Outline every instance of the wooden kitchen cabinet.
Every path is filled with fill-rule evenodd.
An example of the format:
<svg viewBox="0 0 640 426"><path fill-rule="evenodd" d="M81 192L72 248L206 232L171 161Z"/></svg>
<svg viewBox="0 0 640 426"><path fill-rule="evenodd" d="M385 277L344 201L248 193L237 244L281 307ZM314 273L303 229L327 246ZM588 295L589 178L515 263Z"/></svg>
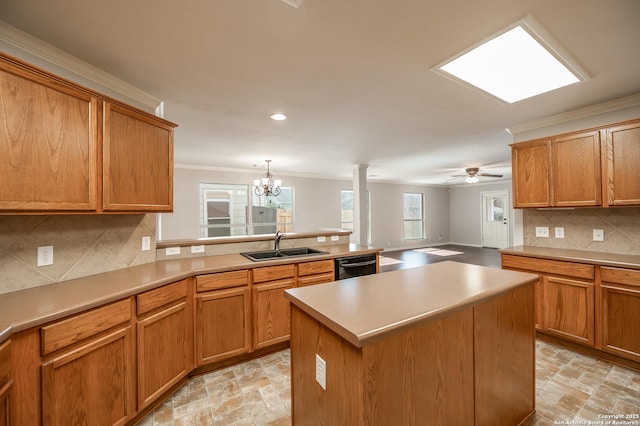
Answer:
<svg viewBox="0 0 640 426"><path fill-rule="evenodd" d="M533 207L547 207L551 205L550 179L550 140L536 140L512 145L512 167L514 202L514 207L518 208Z"/></svg>
<svg viewBox="0 0 640 426"><path fill-rule="evenodd" d="M12 184L0 186L0 213L12 214L42 212L52 213L155 212L170 212L173 208L173 130L175 124L128 106L62 78L0 53L0 109L2 116L0 123L0 181Z"/></svg>
<svg viewBox="0 0 640 426"><path fill-rule="evenodd" d="M41 328L42 354L47 355L42 366L42 413L44 425L123 425L131 418L135 411L135 393L133 389L135 366L133 332L130 324L131 314L131 303L128 299L86 312Z"/></svg>
<svg viewBox="0 0 640 426"><path fill-rule="evenodd" d="M334 266L334 259L330 260L325 260L312 262L300 263L298 265L298 276L297 285L298 287L318 284L335 281Z"/></svg>
<svg viewBox="0 0 640 426"><path fill-rule="evenodd" d="M601 310L602 332L602 350L638 361L640 361L640 271L620 268L601 267Z"/></svg>
<svg viewBox="0 0 640 426"><path fill-rule="evenodd" d="M192 369L193 347L192 306L188 297L188 285L191 279L187 279L143 293L137 296L137 321L138 391L138 410L142 409L152 403L160 396L187 375Z"/></svg>
<svg viewBox="0 0 640 426"><path fill-rule="evenodd" d="M576 341L590 346L594 346L595 327L594 322L594 283L585 281L551 276L543 276L544 330L549 333L558 335L566 339Z"/></svg>
<svg viewBox="0 0 640 426"><path fill-rule="evenodd" d="M295 265L291 264L252 269L253 287L252 292L253 314L253 348L258 349L289 340L290 332L290 309L289 302L284 296L284 291L295 286Z"/></svg>
<svg viewBox="0 0 640 426"><path fill-rule="evenodd" d="M597 206L602 204L602 191L600 151L600 140L598 131L588 131L554 138L551 142L551 158L552 206L563 207L570 206L574 207L581 206Z"/></svg>
<svg viewBox="0 0 640 426"><path fill-rule="evenodd" d="M635 121L608 128L602 131L603 138L606 142L606 148L603 148L603 195L605 199L605 205L615 206L640 205L640 179L638 179L638 170L640 170L640 119Z"/></svg>
<svg viewBox="0 0 640 426"><path fill-rule="evenodd" d="M53 210L90 212L96 209L98 138L97 112L99 103L97 98L86 92L75 88L46 74L27 67L17 61L0 54L0 110L2 114L0 121L0 183L0 211L34 211Z"/></svg>
<svg viewBox="0 0 640 426"><path fill-rule="evenodd" d="M7 340L2 344L0 344L0 426L8 426L11 424L10 417L10 398L13 382L11 372L12 367L11 362L11 354L10 347L11 341Z"/></svg>
<svg viewBox="0 0 640 426"><path fill-rule="evenodd" d="M173 125L163 120L111 102L104 102L103 167L103 207L105 211L146 211L171 212L173 203Z"/></svg>
<svg viewBox="0 0 640 426"><path fill-rule="evenodd" d="M196 289L198 293L196 297L196 358L199 366L207 364L250 352L251 346L249 272L246 270L196 276Z"/></svg>

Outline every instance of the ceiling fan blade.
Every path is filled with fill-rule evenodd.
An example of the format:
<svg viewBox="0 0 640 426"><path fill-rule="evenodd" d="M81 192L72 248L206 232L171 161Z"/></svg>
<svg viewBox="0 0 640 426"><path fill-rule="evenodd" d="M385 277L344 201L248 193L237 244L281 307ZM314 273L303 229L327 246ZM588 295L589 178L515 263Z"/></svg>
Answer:
<svg viewBox="0 0 640 426"><path fill-rule="evenodd" d="M456 178L460 178L468 176L469 175L464 174L462 175L452 175L452 177Z"/></svg>
<svg viewBox="0 0 640 426"><path fill-rule="evenodd" d="M477 176L492 177L497 177L495 178L502 177L504 176L502 175L495 174L483 173L478 173Z"/></svg>

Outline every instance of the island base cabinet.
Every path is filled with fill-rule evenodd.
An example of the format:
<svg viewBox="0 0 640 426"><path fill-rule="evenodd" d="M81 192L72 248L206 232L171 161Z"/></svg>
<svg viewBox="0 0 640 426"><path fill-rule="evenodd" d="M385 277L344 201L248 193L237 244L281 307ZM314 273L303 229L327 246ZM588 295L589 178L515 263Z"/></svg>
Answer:
<svg viewBox="0 0 640 426"><path fill-rule="evenodd" d="M489 301L401 330L358 348L294 305L291 314L292 418L294 425L424 425L476 425L519 424L534 413L535 369L534 284L517 288ZM326 361L326 390L316 381L316 355Z"/></svg>
<svg viewBox="0 0 640 426"><path fill-rule="evenodd" d="M72 351L61 355L45 363L42 367L43 405L43 424L56 426L81 425L93 426L102 425L125 425L135 410L130 373L133 369L132 356L132 328L128 326L93 341Z"/></svg>
<svg viewBox="0 0 640 426"><path fill-rule="evenodd" d="M9 406L10 402L10 396L13 382L11 378L11 363L10 340L9 340L0 345L0 426L6 426L10 425L10 410Z"/></svg>

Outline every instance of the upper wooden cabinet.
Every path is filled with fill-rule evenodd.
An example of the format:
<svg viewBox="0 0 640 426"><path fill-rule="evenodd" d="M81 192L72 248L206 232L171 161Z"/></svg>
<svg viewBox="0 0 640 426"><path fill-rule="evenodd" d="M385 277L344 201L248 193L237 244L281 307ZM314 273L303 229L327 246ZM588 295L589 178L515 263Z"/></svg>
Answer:
<svg viewBox="0 0 640 426"><path fill-rule="evenodd" d="M173 183L173 123L124 105L105 96L31 66L11 57L0 54L0 172L0 181L7 184L0 185L0 213L58 213L145 212L172 211Z"/></svg>
<svg viewBox="0 0 640 426"><path fill-rule="evenodd" d="M640 179L638 179L638 170L640 170L640 119L626 124L608 128L602 131L604 142L606 139L606 151L603 147L603 191L606 205L640 205Z"/></svg>
<svg viewBox="0 0 640 426"><path fill-rule="evenodd" d="M640 119L631 121L543 139L512 144L512 161L514 204L515 208L560 207L617 206L640 205L640 181L637 177L637 171L640 167Z"/></svg>
<svg viewBox="0 0 640 426"><path fill-rule="evenodd" d="M18 211L23 210L63 210L92 211L96 209L97 175L97 111L99 102L96 97L63 84L42 74L23 68L18 63L0 59L0 182L0 210Z"/></svg>
<svg viewBox="0 0 640 426"><path fill-rule="evenodd" d="M598 131L592 131L554 138L551 142L551 161L552 205L560 207L569 206L597 206L602 204L601 189L600 156L600 140Z"/></svg>
<svg viewBox="0 0 640 426"><path fill-rule="evenodd" d="M518 144L512 146L512 169L514 193L514 207L547 207L551 205L551 196L549 179L550 177L550 141L546 140L533 141Z"/></svg>
<svg viewBox="0 0 640 426"><path fill-rule="evenodd" d="M172 211L173 185L173 126L142 113L110 102L104 102L103 170L103 207L105 211Z"/></svg>

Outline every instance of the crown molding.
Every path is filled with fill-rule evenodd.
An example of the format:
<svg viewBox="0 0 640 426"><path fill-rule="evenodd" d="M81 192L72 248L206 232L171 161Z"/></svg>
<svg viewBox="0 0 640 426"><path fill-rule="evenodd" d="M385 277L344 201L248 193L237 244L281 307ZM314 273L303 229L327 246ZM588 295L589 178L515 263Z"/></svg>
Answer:
<svg viewBox="0 0 640 426"><path fill-rule="evenodd" d="M89 81L130 99L143 106L157 112L161 109L162 101L155 97L116 77L29 34L0 20L0 44L4 43L48 63L52 64Z"/></svg>
<svg viewBox="0 0 640 426"><path fill-rule="evenodd" d="M557 114L537 120L520 124L510 127L506 130L515 135L529 131L547 127L574 120L591 117L596 115L624 109L640 105L640 93L622 98L562 113Z"/></svg>

